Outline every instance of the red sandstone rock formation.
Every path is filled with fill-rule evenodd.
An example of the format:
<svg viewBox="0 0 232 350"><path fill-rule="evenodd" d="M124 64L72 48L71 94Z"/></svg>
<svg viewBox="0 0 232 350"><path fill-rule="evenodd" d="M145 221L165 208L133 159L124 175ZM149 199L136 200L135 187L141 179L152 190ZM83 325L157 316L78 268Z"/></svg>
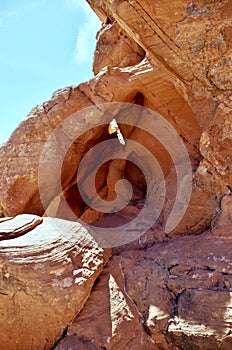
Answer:
<svg viewBox="0 0 232 350"><path fill-rule="evenodd" d="M1 336L0 349L29 349L49 349L62 334L68 325L83 306L88 297L95 280L101 272L110 255L110 251L105 251L99 247L88 232L80 224L55 218L42 218L31 215L20 215L14 219L10 218L0 223L1 240L0 245L0 264L1 268L0 291L0 320Z"/></svg>
<svg viewBox="0 0 232 350"><path fill-rule="evenodd" d="M102 252L100 268L87 282L87 289L80 299L76 283L70 284L69 307L65 303L64 293L50 286L50 266L35 278L27 261L34 254L35 244L30 243L18 269L14 253L18 240L24 245L38 231L46 233L47 219L36 219L8 231L8 235L25 234L14 240L7 240L7 251L1 251L2 269L0 300L5 315L2 319L1 350L10 349L47 349L55 342L68 325L68 331L56 345L56 350L81 349L161 349L167 350L206 349L232 349L232 288L231 193L232 183L231 160L232 139L231 98L232 4L229 0L192 2L185 0L170 1L164 0L151 1L123 0L102 1L87 0L103 22L102 28L99 32L93 66L95 77L85 84L57 91L49 101L31 111L4 146L0 148L0 215L3 219L0 225L0 238L7 238L1 226L10 224L3 218L24 213L73 220L79 218L98 227L120 226L137 216L146 196L147 185L143 174L132 163L122 159L110 160L99 169L96 179L96 187L102 198L109 201L115 199L115 183L122 178L129 179L134 189L132 200L122 211L108 215L91 208L77 190L77 180L85 190L89 187L91 172L98 163L93 159L87 176L81 173L76 180L76 172L84 155L100 142L110 138L106 125L94 128L94 122L81 114L73 128L73 133L80 131L82 135L69 147L70 139L66 129L59 126L70 116L89 107L112 102L130 103L148 108L162 115L175 129L187 149L191 163L193 185L190 203L180 223L170 232L165 232L165 224L173 207L177 189L175 165L167 151L159 141L139 128L121 124L120 128L125 138L142 144L155 156L163 172L167 188L162 213L156 223L140 238L123 246L113 248L113 256L90 292L94 281L108 258L109 251ZM46 159L54 159L54 176L58 157L65 153L61 174L62 192L56 177L44 175L46 201L41 202L38 180L39 166L45 143L54 130L59 147L46 149ZM35 320L26 303L40 313L41 333L35 333ZM21 321L12 329L9 319L19 308L19 320L26 320L27 329ZM62 236L67 239L67 226L72 225L63 220ZM56 244L51 239L41 250L51 249ZM7 277L5 267L15 272L13 280ZM77 235L75 244L70 246L70 250L80 249ZM94 265L98 256L90 254L88 261ZM43 321L48 312L52 321L48 324ZM12 295L22 295L16 304ZM25 287L31 290L24 299ZM73 212L67 211L65 203L69 204ZM32 224L38 226L26 234ZM54 292L57 300L50 303ZM108 115L107 124L111 121L113 115ZM20 335L20 345L14 345ZM32 335L28 338L24 335L26 331ZM14 255L9 261L9 252ZM6 246L4 239L0 246Z"/></svg>

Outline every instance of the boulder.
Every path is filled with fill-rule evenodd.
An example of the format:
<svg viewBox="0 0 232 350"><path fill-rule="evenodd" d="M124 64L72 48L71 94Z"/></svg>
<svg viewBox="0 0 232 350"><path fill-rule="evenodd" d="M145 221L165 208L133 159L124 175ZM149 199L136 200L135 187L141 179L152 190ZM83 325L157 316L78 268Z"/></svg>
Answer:
<svg viewBox="0 0 232 350"><path fill-rule="evenodd" d="M104 251L95 241L86 229L80 224L53 218L43 218L32 215L19 215L18 217L0 222L0 231L1 235L0 248L0 320L1 336L0 349L19 350L29 350L50 349L82 308L88 298L93 285L110 256L110 251Z"/></svg>

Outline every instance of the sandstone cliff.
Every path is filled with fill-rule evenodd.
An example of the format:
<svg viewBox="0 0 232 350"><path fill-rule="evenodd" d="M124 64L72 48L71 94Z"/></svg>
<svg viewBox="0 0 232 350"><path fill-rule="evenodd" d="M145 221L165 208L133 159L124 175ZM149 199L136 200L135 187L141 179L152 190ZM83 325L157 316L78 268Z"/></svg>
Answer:
<svg viewBox="0 0 232 350"><path fill-rule="evenodd" d="M25 121L21 123L4 146L0 147L0 218L0 254L1 266L0 297L2 343L0 349L48 349L53 345L55 350L82 349L209 349L232 349L232 240L230 230L232 218L232 173L231 169L232 129L232 80L231 76L232 40L232 3L228 0L215 1L159 0L153 2L146 0L87 0L102 21L102 27L98 34L93 66L95 78L76 87L68 87L55 92L50 100L32 110ZM121 134L127 143L122 147L115 133L109 133L109 124L113 118L117 119ZM121 194L117 196L119 179L128 180L132 186L132 197L126 203L128 187L126 181L120 183ZM38 314L40 332L36 332L37 318L28 310L28 306ZM125 204L120 210L114 210L118 203ZM151 210L145 215L142 210L147 207ZM143 218L144 222L136 222L136 217ZM105 213L106 209L113 203L112 209ZM74 221L81 221L87 228ZM39 235L42 239L33 241Z"/></svg>

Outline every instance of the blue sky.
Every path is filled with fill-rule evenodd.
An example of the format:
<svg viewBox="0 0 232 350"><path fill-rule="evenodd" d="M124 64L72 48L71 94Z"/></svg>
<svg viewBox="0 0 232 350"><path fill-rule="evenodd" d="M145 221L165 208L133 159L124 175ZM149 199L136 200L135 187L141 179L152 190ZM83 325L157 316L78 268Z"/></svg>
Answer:
<svg viewBox="0 0 232 350"><path fill-rule="evenodd" d="M6 140L15 128L27 115L34 106L49 99L54 91L65 86L74 85L87 80L93 76L92 69L93 52L95 47L95 36L100 27L100 22L85 0L0 0L0 143Z"/></svg>

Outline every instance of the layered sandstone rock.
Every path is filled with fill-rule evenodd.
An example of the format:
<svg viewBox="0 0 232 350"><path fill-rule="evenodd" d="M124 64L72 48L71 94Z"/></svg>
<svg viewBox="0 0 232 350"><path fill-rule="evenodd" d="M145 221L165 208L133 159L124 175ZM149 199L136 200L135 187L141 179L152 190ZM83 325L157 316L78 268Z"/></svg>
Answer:
<svg viewBox="0 0 232 350"><path fill-rule="evenodd" d="M110 255L110 251L105 251L100 248L85 228L78 224L59 219L43 218L32 215L20 215L15 218L11 218L0 222L1 241L0 246L0 264L1 268L0 283L0 332L1 336L0 349L19 350L24 349L29 350L49 349L63 333L67 326L83 306L97 277L101 272Z"/></svg>
<svg viewBox="0 0 232 350"><path fill-rule="evenodd" d="M94 73L97 74L106 66L119 67L124 67L133 66L142 61L145 55L144 50L133 40L131 40L124 30L123 31L115 21L114 23L107 23L103 25L101 30L98 32L96 50L95 49L93 68Z"/></svg>
<svg viewBox="0 0 232 350"><path fill-rule="evenodd" d="M129 102L141 104L158 112L175 127L188 149L192 164L194 176L194 186L190 206L181 224L173 233L194 232L202 232L208 227L220 199L230 185L230 144L230 97L229 83L220 83L220 79L229 79L228 67L230 48L229 32L230 24L224 9L228 7L227 0L219 4L209 2L189 4L182 0L176 2L171 6L163 1L159 1L152 5L147 2L126 1L100 2L91 1L91 5L105 23L98 35L98 42L94 62L94 71L99 74L92 80L75 88L68 88L57 92L50 101L32 111L25 122L17 129L8 142L1 150L1 215L16 215L25 211L42 215L52 201L55 200L49 211L50 215L73 219L67 216L62 208L62 199L55 183L45 206L41 204L37 183L38 177L38 164L44 144L52 130L72 114L88 106L106 102ZM75 215L81 217L87 207L76 191L74 177L81 158L96 143L107 138L106 131L98 128L82 136L77 143L73 145L66 156L64 166L63 186L65 199L72 204ZM125 132L125 136L151 147L152 151L157 150L156 156L166 176L173 173L168 155L159 148L156 140L148 140L138 129L131 132ZM107 191L113 193L114 189L109 185L105 184L108 170L107 166L98 187L105 187L102 191L103 197L107 198ZM88 223L97 220L101 215L88 211L83 217ZM170 192L174 194L176 185L172 175L169 178ZM163 219L164 223L173 204L167 203ZM65 134L56 136L62 139L60 152L67 141ZM226 57L224 66L221 58L222 53ZM138 175L133 178L134 183L138 183ZM190 28L197 28L192 36ZM220 135L215 133L215 124ZM145 53L148 59L143 60Z"/></svg>
<svg viewBox="0 0 232 350"><path fill-rule="evenodd" d="M142 237L113 248L114 256L97 281L87 302L83 307L94 281L107 258L102 258L101 267L87 283L87 291L82 300L72 299L71 311L63 305L63 291L44 288L48 296L43 305L37 292L50 275L39 270L38 283L26 297L22 297L15 305L9 300L9 307L22 306L22 315L29 299L42 315L47 315L46 304L55 326L45 322L47 333L40 333L46 347L52 344L79 311L83 308L69 328L67 335L57 346L57 350L80 349L160 349L176 350L197 349L232 349L231 331L232 327L231 310L232 273L231 238L230 230L232 217L231 210L232 175L231 168L231 107L231 96L232 4L229 0L192 2L185 0L170 1L128 0L87 0L104 24L99 32L93 66L95 77L86 83L57 91L49 101L31 111L0 151L1 160L0 167L0 225L8 225L8 232L0 231L0 239L20 235L37 226L24 236L7 241L9 252L15 247L14 243L48 225L47 219L25 217L22 225L14 231L18 219L11 224L7 217L27 213L76 221L80 218L85 222L102 228L107 234L107 227L118 227L118 236L125 234L121 226L133 220L143 208L146 199L148 184L142 171L131 160L111 158L97 170L95 182L96 189L102 200L113 201L116 196L115 184L122 178L129 180L133 187L133 195L126 207L115 213L105 214L91 207L91 203L81 196L76 184L86 191L90 188L92 174L99 165L99 157L92 157L82 172L76 174L85 155L101 142L113 140L117 137L108 133L108 126L112 118L120 120L120 129L125 139L136 142L148 149L161 167L167 193L153 198L154 207L160 202L165 203L158 219ZM133 126L126 124L127 107L112 102L128 103L157 112L174 128L187 150L191 164L192 182L191 196L186 212L181 221L169 233L164 229L174 206L178 188L185 182L178 183L177 165L185 168L181 156L175 163L169 149L154 134L141 130L144 115L134 114ZM30 251L23 259L25 271L17 269L17 278L26 286L25 278L34 283L34 276L26 262L33 254L34 244L32 240ZM53 292L64 307L61 311L49 299ZM115 156L113 143L108 142L105 151ZM30 331L34 340L33 318L30 314L26 320L31 320ZM15 309L6 309L4 321ZM64 221L64 238L70 224ZM67 123L74 114L74 122L67 127ZM95 122L100 114L103 125ZM157 117L153 114L149 127ZM134 149L134 159L140 158ZM9 280L3 274L2 283ZM12 326L5 322L6 331ZM7 249L3 255L3 262L7 255ZM76 243L70 249L77 250ZM61 313L68 314L63 319Z"/></svg>
<svg viewBox="0 0 232 350"><path fill-rule="evenodd" d="M157 1L153 4L149 1L104 1L100 3L94 0L89 2L92 7L103 21L107 21L107 17L118 23L128 36L144 49L149 60L153 66L157 64L167 79L173 81L181 94L191 108L202 130L202 134L199 148L203 159L195 174L195 181L197 188L201 191L201 195L195 198L204 197L207 192L210 197L215 197L219 200L220 196L227 192L227 187L231 182L231 173L230 169L231 157L231 133L230 129L231 107L230 65L232 44L229 33L231 29L231 3L227 1L218 2L206 1L188 2L184 0L178 0L171 4L163 0ZM183 104L178 102L178 107ZM209 217L213 214L208 212ZM168 90L164 89L168 95Z"/></svg>
<svg viewBox="0 0 232 350"><path fill-rule="evenodd" d="M106 102L133 102L156 111L166 118L169 122L183 138L191 160L193 172L201 158L199 150L200 127L191 109L174 85L157 66L150 64L146 59L129 69L119 68L109 68L100 73L96 78L76 88L66 89L55 94L52 100L40 108L35 109L13 134L10 139L1 150L2 161L1 166L3 179L0 185L2 190L1 201L2 215L15 215L26 212L42 215L49 206L48 215L57 216L67 219L74 219L82 216L87 206L76 191L75 174L82 156L99 141L107 140L109 136L104 127L93 128L94 124L80 118L74 127L82 136L67 150L67 145L70 141L68 137L58 126L76 112L95 104ZM38 171L40 158L46 139L55 128L58 142L57 149L47 149L48 157L59 157L66 152L62 166L62 184L65 199L71 206L76 215L69 217L62 208L62 200L59 196L59 187L53 175L46 174L45 179L49 184L49 195L45 204L41 204L38 182ZM190 232L203 231L208 225L216 206L214 199L210 193L201 189L201 187L194 186L189 212L186 215L186 219L176 232L183 233L187 227ZM176 192L176 182L172 172L173 163L166 149L151 135L146 134L140 129L131 130L122 126L123 135L131 140L138 142L152 152L162 168L170 193ZM146 192L146 185L140 175L129 164L125 167L124 174L116 161L110 167L106 167L99 180L98 188L102 188L103 195L109 200L114 190L114 181L107 181L113 173L115 178L125 177L132 181L136 188L144 193ZM96 212L92 219L88 215L84 214L84 220L90 222L100 218ZM167 205L163 221L167 219L167 214L173 205L172 199ZM82 134L81 129L86 128L90 130ZM116 84L124 87L117 90ZM22 199L22 189L26 189ZM110 122L110 114L107 121Z"/></svg>
<svg viewBox="0 0 232 350"><path fill-rule="evenodd" d="M74 342L86 344L91 343L92 349L184 349L231 349L232 339L231 335L232 319L232 253L231 249L232 241L231 235L216 237L208 232L198 236L192 236L180 237L165 243L158 244L146 250L138 251L127 251L116 256L110 261L96 284L86 305L68 329L68 333L65 339L57 346L56 350L68 350Z"/></svg>

